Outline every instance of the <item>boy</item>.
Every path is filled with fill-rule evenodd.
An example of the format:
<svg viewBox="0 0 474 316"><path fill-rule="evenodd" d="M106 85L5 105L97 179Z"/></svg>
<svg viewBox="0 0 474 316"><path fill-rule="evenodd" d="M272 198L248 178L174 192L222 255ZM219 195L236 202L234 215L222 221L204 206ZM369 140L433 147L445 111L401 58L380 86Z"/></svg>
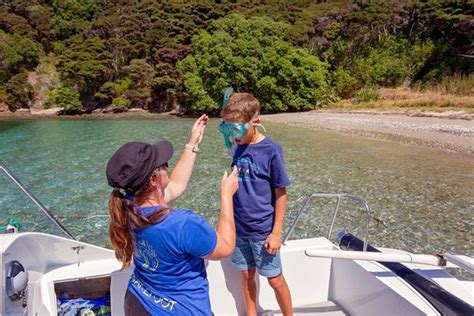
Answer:
<svg viewBox="0 0 474 316"><path fill-rule="evenodd" d="M253 95L246 93L236 93L230 97L220 113L223 121L219 129L224 135L226 146L231 147L233 142L233 155L232 166L236 165L238 169L239 187L234 197L234 212L237 237L236 246L231 259L233 266L238 270L242 271L243 281L243 294L245 299L247 315L257 315L256 308L256 270L261 275L267 278L270 285L274 290L280 308L284 315L292 315L292 308L290 291L283 275L279 251L281 244L281 236L287 199L286 188L290 183L287 173L284 167L283 154L280 145L259 132L256 126L261 126L258 116L260 109L259 101Z"/></svg>

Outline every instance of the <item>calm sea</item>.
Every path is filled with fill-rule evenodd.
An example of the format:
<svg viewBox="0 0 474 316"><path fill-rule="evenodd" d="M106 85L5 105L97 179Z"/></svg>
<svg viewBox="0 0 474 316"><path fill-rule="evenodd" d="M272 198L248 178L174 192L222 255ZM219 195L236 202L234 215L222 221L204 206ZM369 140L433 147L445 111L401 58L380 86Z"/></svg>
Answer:
<svg viewBox="0 0 474 316"><path fill-rule="evenodd" d="M306 196L312 192L347 193L362 197L368 202L376 219L370 221L369 242L375 246L392 247L423 253L445 250L473 256L474 198L474 159L472 155L446 152L351 136L267 123L266 128L269 136L282 144L285 154L287 168L293 183L288 189L289 198L286 227L290 225ZM106 183L104 172L109 157L121 145L128 141L137 140L152 142L166 138L174 144L176 153L171 162L171 167L175 164L187 140L193 119L181 119L151 120L0 120L0 158L77 239L99 245L108 247L107 229L108 225L107 202L110 189ZM193 209L212 223L216 220L219 201L219 184L223 171L229 168L230 160L217 129L218 120L212 120L206 131L189 189L181 199L175 202L175 206ZM24 230L35 231L57 232L42 213L4 176L0 174L0 220L14 217L22 222ZM301 220L290 239L306 237L326 236L335 200L318 201L314 200ZM363 209L353 203L343 202L336 223L336 230L345 228L362 237L365 220Z"/></svg>

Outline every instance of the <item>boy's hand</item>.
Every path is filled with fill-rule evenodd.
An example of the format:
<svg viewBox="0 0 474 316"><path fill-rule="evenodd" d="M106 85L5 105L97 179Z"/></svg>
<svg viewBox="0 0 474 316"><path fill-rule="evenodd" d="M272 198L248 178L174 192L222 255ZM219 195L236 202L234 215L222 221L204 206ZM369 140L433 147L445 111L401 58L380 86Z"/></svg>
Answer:
<svg viewBox="0 0 474 316"><path fill-rule="evenodd" d="M188 144L195 145L197 145L201 143L204 133L205 128L207 125L209 118L206 114L203 114L196 120L192 128L191 133L191 135Z"/></svg>
<svg viewBox="0 0 474 316"><path fill-rule="evenodd" d="M266 249L269 254L274 255L280 250L281 244L280 236L278 236L272 233L272 234L269 235L265 241L264 245Z"/></svg>

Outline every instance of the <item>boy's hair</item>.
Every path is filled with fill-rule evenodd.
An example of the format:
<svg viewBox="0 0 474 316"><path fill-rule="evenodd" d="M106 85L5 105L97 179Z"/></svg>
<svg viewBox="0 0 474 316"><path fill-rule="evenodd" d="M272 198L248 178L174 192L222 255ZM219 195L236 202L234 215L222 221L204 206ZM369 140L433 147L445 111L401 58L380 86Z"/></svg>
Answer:
<svg viewBox="0 0 474 316"><path fill-rule="evenodd" d="M246 123L251 121L255 117L259 114L260 110L260 104L258 100L251 94L247 93L237 93L233 94L221 111L221 117L226 120L237 122L241 122Z"/></svg>

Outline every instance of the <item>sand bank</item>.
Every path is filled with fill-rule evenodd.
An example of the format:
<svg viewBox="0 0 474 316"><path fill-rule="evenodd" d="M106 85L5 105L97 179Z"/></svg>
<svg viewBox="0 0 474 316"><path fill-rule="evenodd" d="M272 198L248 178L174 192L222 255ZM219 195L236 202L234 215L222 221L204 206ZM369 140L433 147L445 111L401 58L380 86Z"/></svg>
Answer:
<svg viewBox="0 0 474 316"><path fill-rule="evenodd" d="M340 133L352 134L389 140L409 144L465 153L474 153L474 118L472 114L448 112L438 113L400 112L375 112L367 111L353 112L321 111L309 111L309 112L262 115L261 120L282 123L332 131Z"/></svg>

